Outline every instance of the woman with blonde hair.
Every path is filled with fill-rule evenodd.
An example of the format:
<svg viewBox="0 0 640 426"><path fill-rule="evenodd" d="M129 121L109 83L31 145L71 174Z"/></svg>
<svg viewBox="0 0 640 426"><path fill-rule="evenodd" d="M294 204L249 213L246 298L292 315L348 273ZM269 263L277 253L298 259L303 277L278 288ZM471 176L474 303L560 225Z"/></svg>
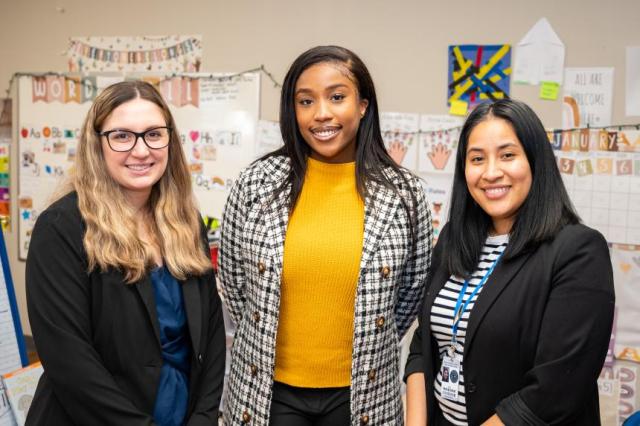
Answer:
<svg viewBox="0 0 640 426"><path fill-rule="evenodd" d="M75 170L69 181L70 191L55 202L40 215L32 234L26 268L27 302L35 343L45 371L39 383L26 423L30 425L52 424L187 425L213 424L217 418L224 371L225 344L221 307L209 258L205 232L192 195L190 177L174 121L166 104L152 85L139 81L127 81L110 86L97 96L85 120L78 146Z"/></svg>

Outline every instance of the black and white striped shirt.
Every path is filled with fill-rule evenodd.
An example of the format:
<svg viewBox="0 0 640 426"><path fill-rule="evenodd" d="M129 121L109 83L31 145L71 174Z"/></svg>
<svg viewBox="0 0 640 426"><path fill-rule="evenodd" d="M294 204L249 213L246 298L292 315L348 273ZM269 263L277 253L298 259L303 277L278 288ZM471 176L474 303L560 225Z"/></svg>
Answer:
<svg viewBox="0 0 640 426"><path fill-rule="evenodd" d="M448 280L437 296L432 307L430 319L432 332L438 343L441 361L451 343L454 312L457 300L464 283L464 279L452 275ZM435 380L434 388L436 398L445 418L454 425L467 425L464 377L462 366L462 360L468 319L477 298L481 293L483 286L469 303L459 322L457 333L456 355L461 360L461 367L459 381L459 391L457 401L447 400L441 396L441 372L439 371ZM470 279L462 301L462 305L473 292L484 276L507 246L508 240L508 235L501 235L488 237L483 248L478 265Z"/></svg>

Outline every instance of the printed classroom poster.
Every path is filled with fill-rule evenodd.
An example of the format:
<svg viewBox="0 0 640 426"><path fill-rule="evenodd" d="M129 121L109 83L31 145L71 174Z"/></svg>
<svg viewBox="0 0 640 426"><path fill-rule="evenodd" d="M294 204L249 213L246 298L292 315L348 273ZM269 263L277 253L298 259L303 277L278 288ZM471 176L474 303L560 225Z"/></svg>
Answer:
<svg viewBox="0 0 640 426"><path fill-rule="evenodd" d="M420 115L419 147L418 152L418 171L423 179L423 184L431 209L434 240L438 238L440 231L448 219L449 204L451 192L451 188L459 134L463 119L459 117L455 117L448 115Z"/></svg>
<svg viewBox="0 0 640 426"><path fill-rule="evenodd" d="M448 55L448 97L447 105L450 106L452 101L462 101L472 107L479 103L501 99L509 97L510 89L511 59L511 45L506 44L502 45L455 45L449 46Z"/></svg>
<svg viewBox="0 0 640 426"><path fill-rule="evenodd" d="M582 129L573 131L557 131L551 136L560 171L571 200L585 224L600 231L610 243L640 244L640 131L615 131Z"/></svg>

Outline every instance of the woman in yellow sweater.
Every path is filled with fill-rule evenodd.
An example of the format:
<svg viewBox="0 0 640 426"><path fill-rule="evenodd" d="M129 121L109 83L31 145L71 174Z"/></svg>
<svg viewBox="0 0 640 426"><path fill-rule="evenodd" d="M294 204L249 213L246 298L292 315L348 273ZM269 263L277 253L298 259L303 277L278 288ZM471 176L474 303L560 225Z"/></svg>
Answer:
<svg viewBox="0 0 640 426"><path fill-rule="evenodd" d="M286 76L281 95L280 124L285 146L253 163L241 174L228 199L223 219L219 269L222 295L237 326L224 416L226 424L285 425L364 425L401 424L403 417L399 391L398 343L415 317L421 301L431 253L431 221L422 185L410 172L396 165L386 152L380 132L377 102L373 82L363 62L351 51L337 46L321 46L309 50L297 58Z"/></svg>

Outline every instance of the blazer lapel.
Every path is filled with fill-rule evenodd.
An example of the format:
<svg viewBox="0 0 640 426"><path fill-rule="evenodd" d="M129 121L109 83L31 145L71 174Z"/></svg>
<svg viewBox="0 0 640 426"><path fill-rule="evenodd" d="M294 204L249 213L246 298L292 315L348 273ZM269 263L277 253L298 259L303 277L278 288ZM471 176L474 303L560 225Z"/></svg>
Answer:
<svg viewBox="0 0 640 426"><path fill-rule="evenodd" d="M429 279L423 302L422 315L423 345L426 344L431 348L431 332L430 319L432 307L435 301L435 299L448 280L449 276L446 271L446 268L435 266L433 277Z"/></svg>
<svg viewBox="0 0 640 426"><path fill-rule="evenodd" d="M200 342L202 323L203 322L201 306L201 297L197 278L188 278L182 285L184 304L193 350L196 355L200 353Z"/></svg>
<svg viewBox="0 0 640 426"><path fill-rule="evenodd" d="M488 279L477 300L470 315L465 340L465 357L471 346L475 333L486 314L497 298L502 292L511 282L513 278L526 262L531 255L531 251L506 262L501 261L496 267L492 274Z"/></svg>
<svg viewBox="0 0 640 426"><path fill-rule="evenodd" d="M135 286L145 306L150 321L158 343L160 344L160 335L154 293L150 276L146 275L142 280L135 284Z"/></svg>
<svg viewBox="0 0 640 426"><path fill-rule="evenodd" d="M364 235L362 255L360 265L360 271L364 270L368 262L372 259L378 248L380 242L386 233L389 226L394 219L396 211L401 205L400 197L392 190L373 181L368 189L368 195L365 201Z"/></svg>

